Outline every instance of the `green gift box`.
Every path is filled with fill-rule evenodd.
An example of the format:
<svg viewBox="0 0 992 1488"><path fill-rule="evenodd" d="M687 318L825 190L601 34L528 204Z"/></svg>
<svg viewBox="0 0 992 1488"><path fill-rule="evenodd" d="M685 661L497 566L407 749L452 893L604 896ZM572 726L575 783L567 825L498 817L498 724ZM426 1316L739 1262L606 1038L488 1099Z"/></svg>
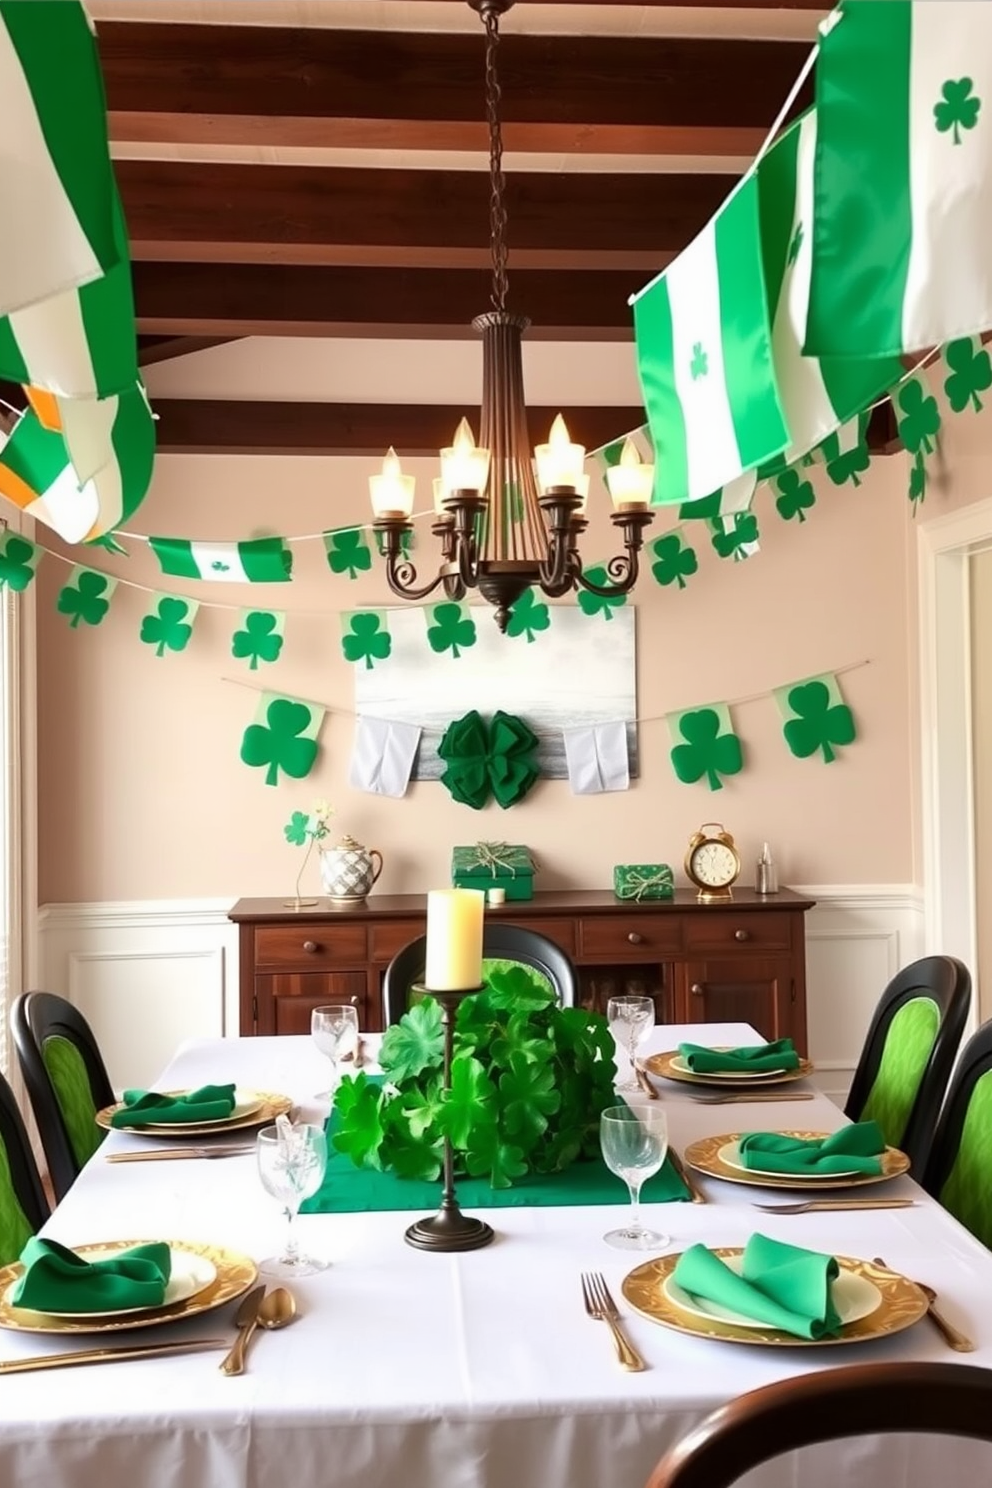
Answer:
<svg viewBox="0 0 992 1488"><path fill-rule="evenodd" d="M484 891L493 887L503 888L507 901L524 901L533 899L535 863L527 846L497 842L479 842L471 846L456 846L452 852L452 886Z"/></svg>
<svg viewBox="0 0 992 1488"><path fill-rule="evenodd" d="M672 869L668 864L623 864L614 866L613 875L615 897L620 900L637 902L666 900L674 898L674 885Z"/></svg>

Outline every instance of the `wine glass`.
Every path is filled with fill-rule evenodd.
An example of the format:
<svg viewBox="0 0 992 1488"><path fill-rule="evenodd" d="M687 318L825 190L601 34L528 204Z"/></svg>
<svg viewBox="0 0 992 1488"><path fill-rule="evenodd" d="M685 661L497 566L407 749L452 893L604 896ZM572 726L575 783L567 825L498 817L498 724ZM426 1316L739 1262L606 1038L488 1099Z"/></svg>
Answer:
<svg viewBox="0 0 992 1488"><path fill-rule="evenodd" d="M332 1068L332 1083L330 1089L316 1093L315 1099L332 1101L340 1078L339 1063L343 1056L358 1051L358 1010L351 1004L332 1004L314 1007L311 1017L311 1034L318 1049L330 1060Z"/></svg>
<svg viewBox="0 0 992 1488"><path fill-rule="evenodd" d="M324 1178L327 1160L327 1146L324 1131L314 1124L287 1125L283 1130L274 1125L262 1129L257 1136L257 1158L259 1174L263 1187L282 1206L288 1222L285 1243L281 1254L260 1262L259 1271L272 1278L289 1279L311 1275L323 1270L329 1263L301 1253L295 1231L294 1221L303 1200L317 1192Z"/></svg>
<svg viewBox="0 0 992 1488"><path fill-rule="evenodd" d="M644 1180L660 1170L668 1150L666 1112L654 1102L608 1108L601 1113L600 1134L603 1157L607 1167L627 1183L632 1209L630 1221L625 1227L608 1232L603 1238L618 1249L639 1250L662 1248L670 1243L670 1236L643 1227L639 1214L639 1194Z"/></svg>
<svg viewBox="0 0 992 1488"><path fill-rule="evenodd" d="M628 1078L615 1087L621 1091L633 1091L639 1089L635 1071L635 1051L638 1045L653 1027L655 1019L655 1002L650 996L626 994L610 997L607 1007L607 1017L610 1030L617 1042L623 1044L628 1054L630 1068Z"/></svg>

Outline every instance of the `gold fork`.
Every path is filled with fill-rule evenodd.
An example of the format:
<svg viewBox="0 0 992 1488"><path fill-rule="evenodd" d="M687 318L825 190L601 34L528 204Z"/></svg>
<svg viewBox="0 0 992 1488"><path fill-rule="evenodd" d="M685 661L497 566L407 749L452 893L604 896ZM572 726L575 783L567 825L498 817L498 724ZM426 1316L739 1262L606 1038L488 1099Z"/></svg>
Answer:
<svg viewBox="0 0 992 1488"><path fill-rule="evenodd" d="M631 1372L642 1371L647 1368L645 1362L628 1341L620 1326L620 1315L601 1273L582 1273L581 1280L584 1304L588 1315L595 1320L606 1322L611 1331L615 1343L618 1360L625 1369Z"/></svg>

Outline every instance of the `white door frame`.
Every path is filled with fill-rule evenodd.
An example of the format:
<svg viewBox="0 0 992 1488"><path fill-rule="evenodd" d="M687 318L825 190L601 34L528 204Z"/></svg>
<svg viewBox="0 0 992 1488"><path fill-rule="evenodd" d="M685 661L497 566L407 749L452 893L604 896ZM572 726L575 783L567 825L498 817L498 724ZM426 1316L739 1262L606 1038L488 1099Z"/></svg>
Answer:
<svg viewBox="0 0 992 1488"><path fill-rule="evenodd" d="M992 499L923 523L918 530L922 838L925 934L928 952L958 955L977 978L977 921L972 734L970 558L973 552L992 543ZM977 1026L978 992L977 985L969 1031Z"/></svg>

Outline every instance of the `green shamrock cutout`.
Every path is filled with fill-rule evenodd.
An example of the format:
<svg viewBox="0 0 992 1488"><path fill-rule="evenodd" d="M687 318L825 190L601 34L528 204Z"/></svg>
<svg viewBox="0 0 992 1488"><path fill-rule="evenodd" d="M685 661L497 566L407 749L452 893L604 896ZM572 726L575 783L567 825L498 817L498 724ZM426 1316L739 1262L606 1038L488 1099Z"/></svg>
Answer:
<svg viewBox="0 0 992 1488"><path fill-rule="evenodd" d="M922 502L925 498L928 477L924 460L921 451L915 457L910 473L908 493L910 501L915 505Z"/></svg>
<svg viewBox="0 0 992 1488"><path fill-rule="evenodd" d="M299 846L304 846L309 838L308 827L311 818L307 812L294 811L289 822L284 828L284 836L289 844Z"/></svg>
<svg viewBox="0 0 992 1488"><path fill-rule="evenodd" d="M328 565L333 573L340 574L347 572L351 579L356 579L359 573L370 570L372 563L371 551L364 539L362 528L353 528L331 533L327 553Z"/></svg>
<svg viewBox="0 0 992 1488"><path fill-rule="evenodd" d="M785 722L783 732L791 752L798 757L805 758L820 750L826 763L833 762L836 757L833 746L843 746L851 744L856 736L853 714L848 706L842 703L831 705L829 689L825 683L817 680L791 689L787 695L788 705L797 716Z"/></svg>
<svg viewBox="0 0 992 1488"><path fill-rule="evenodd" d="M947 344L943 351L944 360L952 370L944 383L944 389L953 412L962 412L971 402L976 412L984 407L977 394L992 387L992 361L987 351L969 337L964 337Z"/></svg>
<svg viewBox="0 0 992 1488"><path fill-rule="evenodd" d="M283 644L283 636L278 633L278 617L270 612L256 611L246 614L243 629L235 631L232 638L232 656L238 659L248 659L250 670L256 670L260 661L273 663L279 658Z"/></svg>
<svg viewBox="0 0 992 1488"><path fill-rule="evenodd" d="M250 724L244 733L240 754L243 762L254 767L267 766L265 784L277 785L279 770L296 779L304 778L313 766L318 752L316 739L300 737L313 720L312 710L304 704L290 699L273 699L266 711L266 724Z"/></svg>
<svg viewBox="0 0 992 1488"><path fill-rule="evenodd" d="M350 631L342 637L342 652L348 662L356 663L364 659L366 670L372 669L376 660L385 660L391 653L392 639L387 629L383 627L381 617L373 612L353 614L350 618Z"/></svg>
<svg viewBox="0 0 992 1488"><path fill-rule="evenodd" d="M494 715L488 727L476 709L471 711L448 726L438 746L438 756L447 763L441 780L454 799L477 810L485 806L492 794L504 810L522 800L538 778L539 771L533 757L538 745L537 737L523 720L499 710Z"/></svg>
<svg viewBox="0 0 992 1488"><path fill-rule="evenodd" d="M69 583L60 591L57 602L58 611L71 617L70 626L75 629L81 621L94 626L101 624L109 609L109 599L102 597L108 588L108 580L106 576L90 570L81 570L78 575L75 588Z"/></svg>
<svg viewBox="0 0 992 1488"><path fill-rule="evenodd" d="M163 597L158 600L157 613L147 615L143 618L140 631L141 642L156 646L156 655L162 658L167 648L178 653L186 648L192 633L192 624L185 622L191 608L187 601L176 597Z"/></svg>
<svg viewBox="0 0 992 1488"><path fill-rule="evenodd" d="M704 349L702 343L697 341L692 347L693 355L690 364L690 371L693 381L700 377L705 377L708 373L708 355Z"/></svg>
<svg viewBox="0 0 992 1488"><path fill-rule="evenodd" d="M804 231L802 222L800 220L797 224L789 246L787 260L788 266L793 266L798 258L804 238Z"/></svg>
<svg viewBox="0 0 992 1488"><path fill-rule="evenodd" d="M758 542L759 531L756 517L752 512L736 514L733 519L733 526L728 530L715 530L712 535L712 545L721 558L733 557L735 561L745 560L748 555L744 549Z"/></svg>
<svg viewBox="0 0 992 1488"><path fill-rule="evenodd" d="M434 624L428 628L427 637L431 649L438 654L450 649L454 659L458 659L462 651L476 644L477 635L475 622L465 614L461 605L456 603L443 603L433 607L431 613Z"/></svg>
<svg viewBox="0 0 992 1488"><path fill-rule="evenodd" d="M220 559L216 559L211 561L209 565L210 571L220 573L225 573L230 571L231 565Z"/></svg>
<svg viewBox="0 0 992 1488"><path fill-rule="evenodd" d="M601 613L606 621L611 621L613 617L612 611L626 604L626 595L612 596L602 596L580 587L577 594L578 605L584 614L591 617ZM595 566L587 571L586 576L591 583L602 586L609 582L605 566Z"/></svg>
<svg viewBox="0 0 992 1488"><path fill-rule="evenodd" d="M698 571L698 561L694 548L683 543L680 533L674 532L665 535L652 545L652 552L658 561L652 565L652 573L657 583L663 587L675 583L683 590L686 586L686 579Z"/></svg>
<svg viewBox="0 0 992 1488"><path fill-rule="evenodd" d="M546 631L550 625L549 606L538 601L534 588L528 588L517 600L512 607L505 634L510 637L526 636L528 644L535 640L537 632Z"/></svg>
<svg viewBox="0 0 992 1488"><path fill-rule="evenodd" d="M868 470L871 460L870 452L866 441L859 441L847 450L840 450L831 458L826 461L825 470L832 483L839 486L851 481L855 487L860 487L861 483L859 476Z"/></svg>
<svg viewBox="0 0 992 1488"><path fill-rule="evenodd" d="M936 437L941 425L940 413L935 396L926 394L923 385L917 378L904 383L897 392L897 401L904 416L897 420L898 433L909 454L932 453L935 447L931 441Z"/></svg>
<svg viewBox="0 0 992 1488"><path fill-rule="evenodd" d="M0 588L5 586L16 592L21 592L28 587L34 576L33 560L37 550L34 544L16 535L10 534L7 539L0 557Z"/></svg>
<svg viewBox="0 0 992 1488"><path fill-rule="evenodd" d="M953 143L958 146L961 142L960 129L970 130L975 127L981 103L980 99L972 94L973 80L967 76L957 80L946 80L941 88L942 100L933 106L936 131L943 133L953 129Z"/></svg>
<svg viewBox="0 0 992 1488"><path fill-rule="evenodd" d="M811 481L802 480L799 470L790 467L776 478L775 484L780 494L776 500L776 508L783 519L790 520L797 516L800 524L806 521L804 513L815 505L815 493Z"/></svg>
<svg viewBox="0 0 992 1488"><path fill-rule="evenodd" d="M705 708L682 714L678 723L679 731L686 742L675 746L671 751L671 760L678 779L684 783L695 783L705 775L712 791L722 789L721 775L734 775L741 771L743 764L740 738L733 731L721 733L721 719L717 709Z"/></svg>

